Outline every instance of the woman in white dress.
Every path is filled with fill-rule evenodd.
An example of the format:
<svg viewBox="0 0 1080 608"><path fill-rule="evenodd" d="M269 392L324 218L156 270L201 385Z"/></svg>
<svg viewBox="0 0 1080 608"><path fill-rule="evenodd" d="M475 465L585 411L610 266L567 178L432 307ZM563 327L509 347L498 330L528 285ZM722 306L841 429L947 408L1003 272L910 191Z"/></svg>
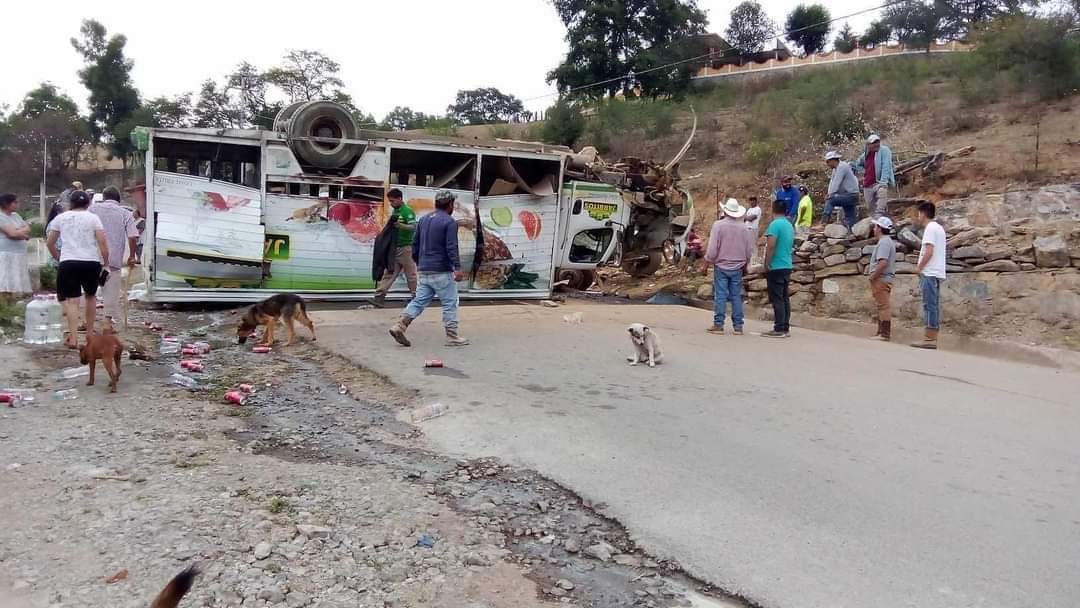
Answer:
<svg viewBox="0 0 1080 608"><path fill-rule="evenodd" d="M0 194L0 298L10 301L19 296L32 291L28 267L27 246L30 235L30 227L16 211L18 204L15 194Z"/></svg>

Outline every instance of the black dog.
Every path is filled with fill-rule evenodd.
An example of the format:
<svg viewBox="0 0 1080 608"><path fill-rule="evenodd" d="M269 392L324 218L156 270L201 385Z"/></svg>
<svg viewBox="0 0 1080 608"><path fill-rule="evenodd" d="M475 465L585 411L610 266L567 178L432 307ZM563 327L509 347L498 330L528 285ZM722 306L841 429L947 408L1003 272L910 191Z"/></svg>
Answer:
<svg viewBox="0 0 1080 608"><path fill-rule="evenodd" d="M267 326L260 345L271 345L274 340L274 330L279 319L284 319L288 335L287 346L294 342L295 335L294 322L298 321L311 331L313 342L316 338L314 324L306 313L306 304L300 296L293 294L278 294L250 307L242 318L237 330L238 342L243 345L248 338L255 333L259 325Z"/></svg>

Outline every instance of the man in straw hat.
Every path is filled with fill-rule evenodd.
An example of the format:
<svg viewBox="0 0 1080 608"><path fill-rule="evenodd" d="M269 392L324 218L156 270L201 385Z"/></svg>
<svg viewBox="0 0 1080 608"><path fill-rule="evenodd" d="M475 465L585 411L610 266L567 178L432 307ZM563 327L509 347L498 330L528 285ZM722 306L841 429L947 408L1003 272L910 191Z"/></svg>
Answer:
<svg viewBox="0 0 1080 608"><path fill-rule="evenodd" d="M723 336L727 302L731 302L733 328L735 335L743 335L743 312L742 289L743 278L753 253L754 242L757 234L751 235L742 219L747 210L733 198L729 198L720 208L723 216L712 225L705 260L714 266L714 322L707 332Z"/></svg>

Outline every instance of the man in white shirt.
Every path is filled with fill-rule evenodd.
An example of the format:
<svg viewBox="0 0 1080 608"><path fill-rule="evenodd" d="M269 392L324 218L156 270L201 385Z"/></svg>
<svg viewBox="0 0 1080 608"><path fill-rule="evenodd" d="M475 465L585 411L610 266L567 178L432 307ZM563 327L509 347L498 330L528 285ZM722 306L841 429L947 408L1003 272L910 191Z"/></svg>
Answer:
<svg viewBox="0 0 1080 608"><path fill-rule="evenodd" d="M747 229L751 232L752 239L756 243L759 233L759 226L762 210L759 205L758 197L752 195L749 199L749 206L746 210L743 220Z"/></svg>
<svg viewBox="0 0 1080 608"><path fill-rule="evenodd" d="M925 349L936 349L940 323L940 286L946 277L946 234L944 228L935 221L936 209L932 203L924 202L918 205L918 223L924 229L917 271L919 275L926 329L924 339L920 342L912 344L913 347Z"/></svg>

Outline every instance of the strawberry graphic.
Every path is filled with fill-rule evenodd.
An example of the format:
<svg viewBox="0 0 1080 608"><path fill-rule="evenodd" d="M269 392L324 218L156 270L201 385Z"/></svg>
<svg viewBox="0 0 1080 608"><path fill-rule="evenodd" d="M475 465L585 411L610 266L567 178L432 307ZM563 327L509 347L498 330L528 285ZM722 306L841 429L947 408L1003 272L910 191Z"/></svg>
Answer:
<svg viewBox="0 0 1080 608"><path fill-rule="evenodd" d="M540 236L542 224L540 216L534 211L524 210L518 213L518 218L525 230L526 235L529 240L536 240Z"/></svg>

